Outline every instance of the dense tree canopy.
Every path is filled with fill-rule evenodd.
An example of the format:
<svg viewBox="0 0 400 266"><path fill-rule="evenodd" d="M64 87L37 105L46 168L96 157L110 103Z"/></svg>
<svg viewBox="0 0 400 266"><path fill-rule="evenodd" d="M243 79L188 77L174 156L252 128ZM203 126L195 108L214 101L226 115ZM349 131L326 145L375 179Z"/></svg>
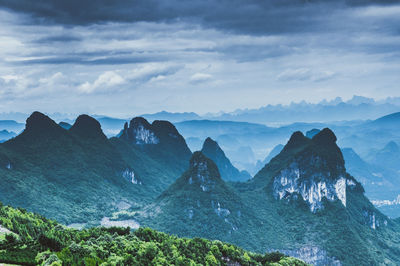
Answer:
<svg viewBox="0 0 400 266"><path fill-rule="evenodd" d="M11 233L4 233L0 239L0 262L27 265L150 265L225 265L229 263L236 263L240 265L305 265L302 261L277 253L258 254L246 251L233 245L216 240L212 241L200 238L180 238L147 228L140 228L133 232L129 228L114 227L108 228L98 227L82 230L71 229L36 214L28 212L23 209L15 209L8 206L3 206L0 202L0 225L4 228L10 229Z"/></svg>

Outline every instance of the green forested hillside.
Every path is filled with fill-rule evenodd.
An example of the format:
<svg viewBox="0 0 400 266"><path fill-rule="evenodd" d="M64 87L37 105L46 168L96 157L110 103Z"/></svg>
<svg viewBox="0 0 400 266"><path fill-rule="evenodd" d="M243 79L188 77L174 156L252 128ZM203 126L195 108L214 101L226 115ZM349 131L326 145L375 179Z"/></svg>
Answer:
<svg viewBox="0 0 400 266"><path fill-rule="evenodd" d="M191 153L182 137L173 125L164 121L155 121L151 124L142 118L135 118L126 124L118 138L106 139L97 120L85 115L79 116L70 129L66 130L44 115L35 111L27 121L26 128L22 134L0 145L0 200L11 206L22 207L63 223L83 223L87 226L97 226L103 218L107 221L131 221L134 227L138 224L183 237L201 237L229 242L251 251L263 253L267 250L284 250L289 253L323 265L340 262L344 265L363 265L400 264L400 221L390 219L378 211L365 196L363 186L346 171L343 156L336 142L336 136L330 129L324 129L311 139L306 137L300 132L295 132L281 152L277 155L253 178L247 182L224 182L216 164L200 152ZM57 254L60 260L81 263L73 260L77 257L82 259L93 253L102 261L109 260L109 255L101 253L110 249L105 242L95 242L98 237L110 234L109 229L94 228L82 231L75 231L33 215L41 222L34 221L38 228L31 227L31 221L15 220L22 231L16 231L9 222L1 224L17 234L16 239L9 235L5 241L13 241L26 237L26 241L34 241L39 251L44 251L43 246L52 245L52 251L61 252L67 242L69 250ZM125 250L130 244L117 236L128 232L118 231L116 238L108 236L109 240L118 243L118 250ZM76 246L71 247L73 240L86 248L74 255ZM17 251L26 253L32 258L32 250ZM112 258L122 255L116 251ZM86 239L81 234L89 234Z"/></svg>
<svg viewBox="0 0 400 266"><path fill-rule="evenodd" d="M187 163L182 157L172 161L165 148L168 144L161 143L151 148L151 152L144 150L142 146L134 145L120 139L108 140L102 131L99 123L94 119L85 115L79 116L71 128L66 130L41 113L35 112L27 119L26 128L22 134L0 145L0 175L1 179L0 194L0 200L13 206L20 206L32 211L37 212L66 224L73 223L99 222L104 216L108 216L118 210L120 204L134 208L150 202L175 180L186 168ZM181 140L180 144L183 149L190 154L185 142ZM163 124L158 123L158 131L162 131Z"/></svg>
<svg viewBox="0 0 400 266"><path fill-rule="evenodd" d="M233 245L219 241L212 241L199 238L190 239L180 238L146 228L141 228L132 233L129 228L93 228L79 231L67 228L55 222L38 215L28 212L23 209L16 209L0 204L0 227L8 229L12 232L6 233L0 232L0 263L12 263L24 265L137 265L280 265L306 265L297 259L284 256L279 253L258 254L246 251Z"/></svg>
<svg viewBox="0 0 400 266"><path fill-rule="evenodd" d="M344 265L365 265L396 264L400 263L400 227L397 221L391 220L379 212L364 195L363 187L345 171L342 153L336 144L336 136L327 128L310 140L299 132L294 134L280 154L276 157L250 181L246 183L226 183L219 177L218 168L203 155L195 153L188 171L142 212L137 213L136 217L144 224L148 224L157 229L182 236L205 236L209 238L215 236L221 240L231 242L250 250L261 252L266 248L284 250L298 250L308 246L310 253L305 252L304 256L311 260L316 259L322 265L340 262ZM205 184L209 189L202 189ZM315 255L311 250L318 250Z"/></svg>
<svg viewBox="0 0 400 266"><path fill-rule="evenodd" d="M159 230L176 234L187 237L205 237L209 239L223 239L224 241L233 242L240 244L247 243L247 248L261 252L265 251L265 247L259 246L259 241L248 237L256 230L258 221L255 215L250 208L247 208L244 202L232 188L226 183L222 179L215 163L200 152L195 152L190 161L189 169L172 185L165 191L151 204L136 213L135 217L141 223L158 229Z"/></svg>

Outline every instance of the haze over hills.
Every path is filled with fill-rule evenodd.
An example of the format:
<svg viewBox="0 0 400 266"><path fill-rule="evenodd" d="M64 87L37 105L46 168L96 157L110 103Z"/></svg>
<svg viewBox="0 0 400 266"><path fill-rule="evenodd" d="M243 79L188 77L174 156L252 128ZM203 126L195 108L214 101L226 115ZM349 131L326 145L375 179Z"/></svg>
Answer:
<svg viewBox="0 0 400 266"><path fill-rule="evenodd" d="M11 131L5 130L1 130L0 133L0 142L3 142L16 136L17 134Z"/></svg>
<svg viewBox="0 0 400 266"><path fill-rule="evenodd" d="M372 98L354 95L352 98L346 101L339 97L332 100L324 100L317 103L311 103L303 101L299 102L293 102L288 105L276 104L278 105L269 105L255 109L249 108L236 110L231 112L226 112L199 114L192 112L172 112L164 111L148 114L136 114L145 118L151 122L155 120L167 120L174 123L190 120L215 120L249 122L262 124L275 125L289 124L297 122L323 122L359 120L363 120L376 119L385 115L400 111L400 97L390 97L380 100L376 100ZM98 120L107 131L109 129L105 125L109 122L109 127L115 129L126 121L129 120L125 117L120 117L114 118L106 114L101 115L93 114L92 116ZM0 113L0 120L14 120L18 122L24 122L30 114L19 112L10 112L6 113ZM76 115L72 114L58 113L46 113L58 122L63 121L71 123Z"/></svg>
<svg viewBox="0 0 400 266"><path fill-rule="evenodd" d="M382 160L378 163L373 161L375 154L390 142L400 142L398 114L394 113L372 121L354 121L327 123L296 123L280 127L269 127L260 124L228 121L197 120L175 123L176 127L185 138L192 151L200 150L204 141L208 136L215 139L223 150L226 156L239 171L245 170L254 176L266 163L265 158L278 143L285 143L293 131L299 130L305 133L313 129L328 127L334 130L338 138L339 147L350 148L363 160L374 167L370 175L382 176L383 180L377 183L376 189L364 183L368 195L373 200L393 200L400 192L397 185L398 174L395 169L385 162L393 161L395 165L397 158L394 153L387 155L394 157ZM110 126L107 132L122 132L125 119L116 119L99 116L99 120L104 122L101 128ZM3 125L17 126L21 132L24 124L4 120ZM68 129L70 125L61 122L61 126ZM15 135L8 133L5 140ZM388 189L389 193L383 193L382 188ZM348 165L352 170L357 168L357 166ZM378 184L385 184L384 187ZM353 173L358 176L358 172Z"/></svg>
<svg viewBox="0 0 400 266"><path fill-rule="evenodd" d="M400 97L391 97L381 100L355 95L350 99L345 101L339 97L330 101L324 100L318 103L308 103L304 101L298 103L294 102L288 105L269 105L255 109L239 109L232 112L209 113L204 115L200 115L193 113L172 113L163 111L158 113L141 115L151 120L164 119L173 122L179 122L187 120L198 120L205 119L210 120L229 121L248 122L272 125L277 125L288 124L298 122L327 122L348 120L362 120L375 119L384 115L400 111Z"/></svg>
<svg viewBox="0 0 400 266"><path fill-rule="evenodd" d="M400 37L400 1L388 0L295 1L199 0L186 1L178 0L87 0L0 0L0 236L0 265L85 266L157 265L194 266L314 266L351 266L400 265Z"/></svg>
<svg viewBox="0 0 400 266"><path fill-rule="evenodd" d="M246 181L250 179L251 175L245 171L240 171L234 167L226 156L222 149L219 147L218 143L211 139L212 138L207 138L204 142L201 152L206 156L216 163L222 178L226 181Z"/></svg>
<svg viewBox="0 0 400 266"><path fill-rule="evenodd" d="M0 172L3 185L0 190L1 201L14 206L20 206L66 223L81 224L79 226L125 224L133 227L146 226L182 236L216 238L234 243L253 251L264 252L268 249L281 250L310 262L322 265L340 262L345 265L373 265L381 263L399 263L400 245L399 221L390 219L373 206L365 195L363 185L371 190L374 180L374 170L352 150L343 148L343 155L336 143L337 137L330 129L314 130L314 134L307 137L298 131L291 134L285 146L277 146L265 166L248 182L231 182L241 180L241 174L230 162L217 142L207 137L201 152L191 153L183 137L175 126L169 122L156 120L151 123L141 117L137 117L124 124L119 135L110 139L105 136L98 121L87 115L80 115L68 130L41 113L35 112L27 120L23 133L0 145ZM245 124L248 130L270 130L275 134L289 131L292 126L275 129L259 125ZM226 127L234 131L237 124L233 122L224 123L222 128ZM354 178L348 171L354 172L365 179ZM295 124L304 129L305 125ZM392 186L396 185L387 179Z"/></svg>
<svg viewBox="0 0 400 266"><path fill-rule="evenodd" d="M330 129L325 129L310 139L299 132L294 133L282 151L276 156L252 179L246 183L234 183L230 186L221 179L216 165L201 153L197 152L193 155L189 169L153 203L146 207L135 216L142 223L158 229L183 236L205 235L209 238L213 235L225 241L229 241L254 250L267 246L272 249L296 250L302 247L310 247L298 253L303 260L320 265L339 263L346 265L375 265L382 261L397 263L400 247L396 242L400 237L396 232L399 227L398 222L391 220L377 210L364 195L363 186L345 171L343 155L336 144L336 137ZM346 252L345 246L352 248ZM379 250L380 255L375 254L375 250ZM380 242L384 237L386 242Z"/></svg>

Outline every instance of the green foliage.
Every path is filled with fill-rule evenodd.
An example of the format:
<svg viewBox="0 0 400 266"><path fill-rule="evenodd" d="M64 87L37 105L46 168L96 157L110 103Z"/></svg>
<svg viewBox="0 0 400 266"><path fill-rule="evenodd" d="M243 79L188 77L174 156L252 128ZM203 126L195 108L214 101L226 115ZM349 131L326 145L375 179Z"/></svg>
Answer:
<svg viewBox="0 0 400 266"><path fill-rule="evenodd" d="M229 262L245 265L269 265L275 263L274 265L298 265L306 265L302 262L295 259L290 260L282 255L278 258L270 254L261 255L248 252L230 244L219 241L212 241L200 238L191 239L178 237L155 231L149 228L140 228L134 232L127 228L114 227L110 228L96 227L79 231L61 226L55 222L20 209L14 209L7 206L0 206L1 223L20 237L20 242L13 237L7 244L0 247L0 263L14 263L24 265L85 265L89 266L104 265L225 265Z"/></svg>
<svg viewBox="0 0 400 266"><path fill-rule="evenodd" d="M6 234L5 236L6 244L12 245L16 243L17 241L17 239L14 234Z"/></svg>

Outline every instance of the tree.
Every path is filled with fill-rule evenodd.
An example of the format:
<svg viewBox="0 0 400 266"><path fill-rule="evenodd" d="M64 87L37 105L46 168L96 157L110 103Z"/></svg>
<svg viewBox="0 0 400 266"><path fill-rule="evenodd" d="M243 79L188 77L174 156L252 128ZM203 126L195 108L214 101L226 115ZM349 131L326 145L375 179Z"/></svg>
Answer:
<svg viewBox="0 0 400 266"><path fill-rule="evenodd" d="M206 254L205 262L207 266L212 266L219 265L219 264L217 260L214 255L213 255L211 251L209 252L208 252L207 256Z"/></svg>
<svg viewBox="0 0 400 266"><path fill-rule="evenodd" d="M15 244L17 241L17 239L14 234L10 233L5 235L6 243L9 244Z"/></svg>

